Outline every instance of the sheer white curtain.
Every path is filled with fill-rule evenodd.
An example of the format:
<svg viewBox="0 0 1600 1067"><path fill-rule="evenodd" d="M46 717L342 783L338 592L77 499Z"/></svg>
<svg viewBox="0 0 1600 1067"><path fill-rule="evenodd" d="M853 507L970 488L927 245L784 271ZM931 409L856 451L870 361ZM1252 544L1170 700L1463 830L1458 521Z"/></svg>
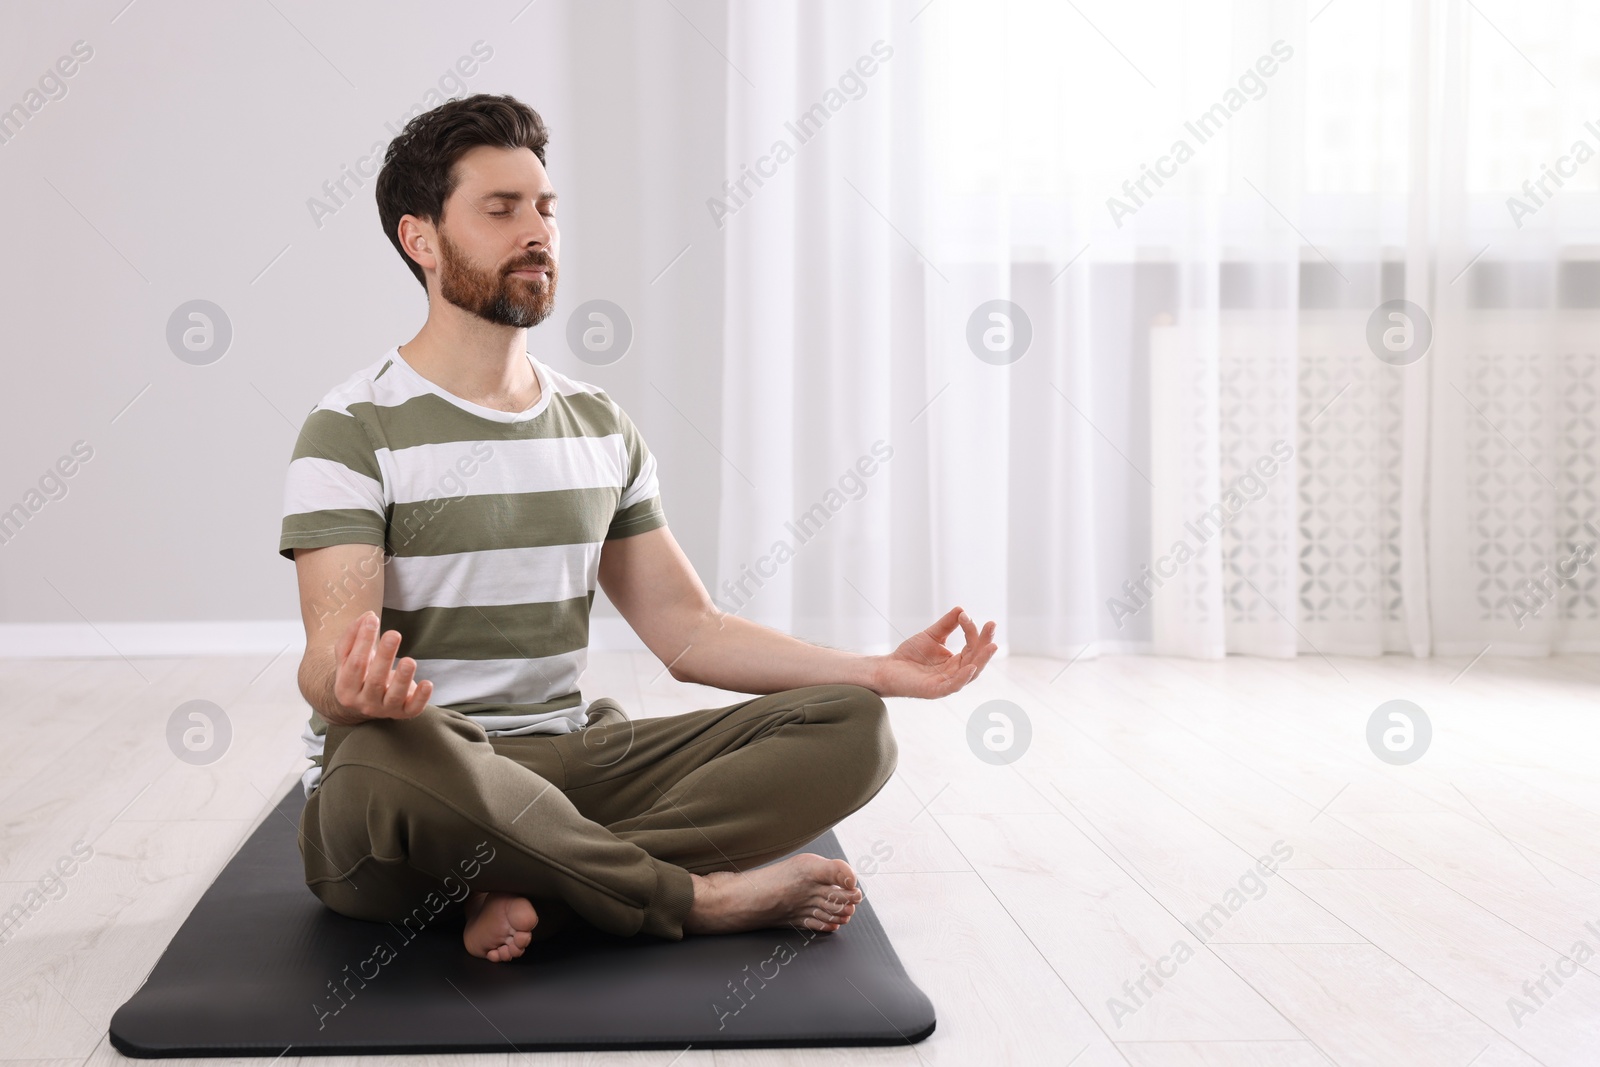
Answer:
<svg viewBox="0 0 1600 1067"><path fill-rule="evenodd" d="M1600 44L1600 11L1591 4L1546 2L1521 5L1445 4L1431 14L1436 164L1429 176L1436 255L1432 280L1436 339L1430 394L1431 496L1427 507L1435 650L1475 656L1482 648L1538 654L1600 649L1600 563L1586 551L1600 539L1600 431L1600 356L1597 352L1600 229L1600 80L1595 73Z"/></svg>
<svg viewBox="0 0 1600 1067"><path fill-rule="evenodd" d="M830 644L884 648L956 603L999 622L1012 652L1070 657L1107 650L1189 655L1521 651L1600 648L1596 563L1576 562L1596 539L1597 366L1592 331L1600 279L1584 257L1594 239L1600 163L1558 162L1581 138L1600 148L1594 33L1568 32L1579 7L1418 1L1054 3L1042 0L731 4L728 19L727 187L709 204L726 247L719 596L725 608ZM1547 162L1565 175L1532 215L1514 219L1505 198Z"/></svg>

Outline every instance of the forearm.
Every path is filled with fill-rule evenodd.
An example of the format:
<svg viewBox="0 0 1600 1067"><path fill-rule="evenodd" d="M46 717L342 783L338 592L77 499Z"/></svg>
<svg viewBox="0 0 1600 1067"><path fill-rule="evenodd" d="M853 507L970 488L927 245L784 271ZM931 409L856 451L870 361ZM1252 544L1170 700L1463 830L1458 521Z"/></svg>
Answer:
<svg viewBox="0 0 1600 1067"><path fill-rule="evenodd" d="M695 624L684 628L689 638L668 666L674 678L738 692L764 694L813 685L841 683L856 684L878 691L878 669L882 657L855 653L812 644L743 618L709 609Z"/></svg>

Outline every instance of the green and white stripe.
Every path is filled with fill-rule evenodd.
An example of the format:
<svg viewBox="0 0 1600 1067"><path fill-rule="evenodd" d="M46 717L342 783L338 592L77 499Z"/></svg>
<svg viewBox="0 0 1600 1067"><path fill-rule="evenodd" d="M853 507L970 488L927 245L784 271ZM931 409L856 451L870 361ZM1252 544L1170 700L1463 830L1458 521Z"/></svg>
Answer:
<svg viewBox="0 0 1600 1067"><path fill-rule="evenodd" d="M541 401L526 412L501 412L454 397L423 378L393 350L334 389L309 413L297 441L286 479L280 554L292 560L294 549L354 543L385 547L382 627L402 633L400 654L418 659L417 677L434 682L433 703L473 715L492 735L569 732L582 726L587 706L576 685L586 663L589 618L604 541L665 526L654 458L628 415L598 387L569 378L528 356L542 384ZM319 778L325 723L314 712L303 735L314 764L305 779L307 794Z"/></svg>

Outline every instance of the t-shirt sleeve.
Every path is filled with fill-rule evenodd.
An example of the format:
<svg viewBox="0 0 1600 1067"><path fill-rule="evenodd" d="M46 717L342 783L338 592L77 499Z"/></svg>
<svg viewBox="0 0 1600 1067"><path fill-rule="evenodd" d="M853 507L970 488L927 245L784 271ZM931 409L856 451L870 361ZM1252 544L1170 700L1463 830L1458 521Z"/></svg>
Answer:
<svg viewBox="0 0 1600 1067"><path fill-rule="evenodd" d="M607 535L607 540L638 534L667 525L661 501L655 459L637 428L619 405L616 409L619 430L627 452L628 482L621 496Z"/></svg>
<svg viewBox="0 0 1600 1067"><path fill-rule="evenodd" d="M301 429L286 476L279 554L293 561L295 548L315 548L349 543L385 546L387 526L385 496L381 470L368 435L353 416L340 410L318 407L311 412Z"/></svg>

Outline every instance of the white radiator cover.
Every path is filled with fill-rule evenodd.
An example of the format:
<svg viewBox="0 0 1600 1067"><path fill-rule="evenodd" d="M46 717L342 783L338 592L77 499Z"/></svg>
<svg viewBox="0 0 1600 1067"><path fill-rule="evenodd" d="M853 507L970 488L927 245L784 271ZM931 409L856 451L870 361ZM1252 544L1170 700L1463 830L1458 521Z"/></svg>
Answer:
<svg viewBox="0 0 1600 1067"><path fill-rule="evenodd" d="M1600 542L1600 313L1589 310L1476 309L1436 324L1434 346L1419 363L1399 368L1377 360L1365 344L1366 313L1358 310L1301 310L1291 337L1282 311L1224 310L1199 329L1158 322L1151 330L1151 543L1157 555L1279 438L1293 444L1292 478L1271 481L1151 600L1155 651L1206 656L1230 652L1373 655L1385 652L1534 655L1600 651L1600 557L1581 563L1586 547ZM1293 360L1245 355L1280 351L1293 346ZM1543 577L1544 593L1531 596L1527 581ZM1546 577L1558 564L1565 581Z"/></svg>

